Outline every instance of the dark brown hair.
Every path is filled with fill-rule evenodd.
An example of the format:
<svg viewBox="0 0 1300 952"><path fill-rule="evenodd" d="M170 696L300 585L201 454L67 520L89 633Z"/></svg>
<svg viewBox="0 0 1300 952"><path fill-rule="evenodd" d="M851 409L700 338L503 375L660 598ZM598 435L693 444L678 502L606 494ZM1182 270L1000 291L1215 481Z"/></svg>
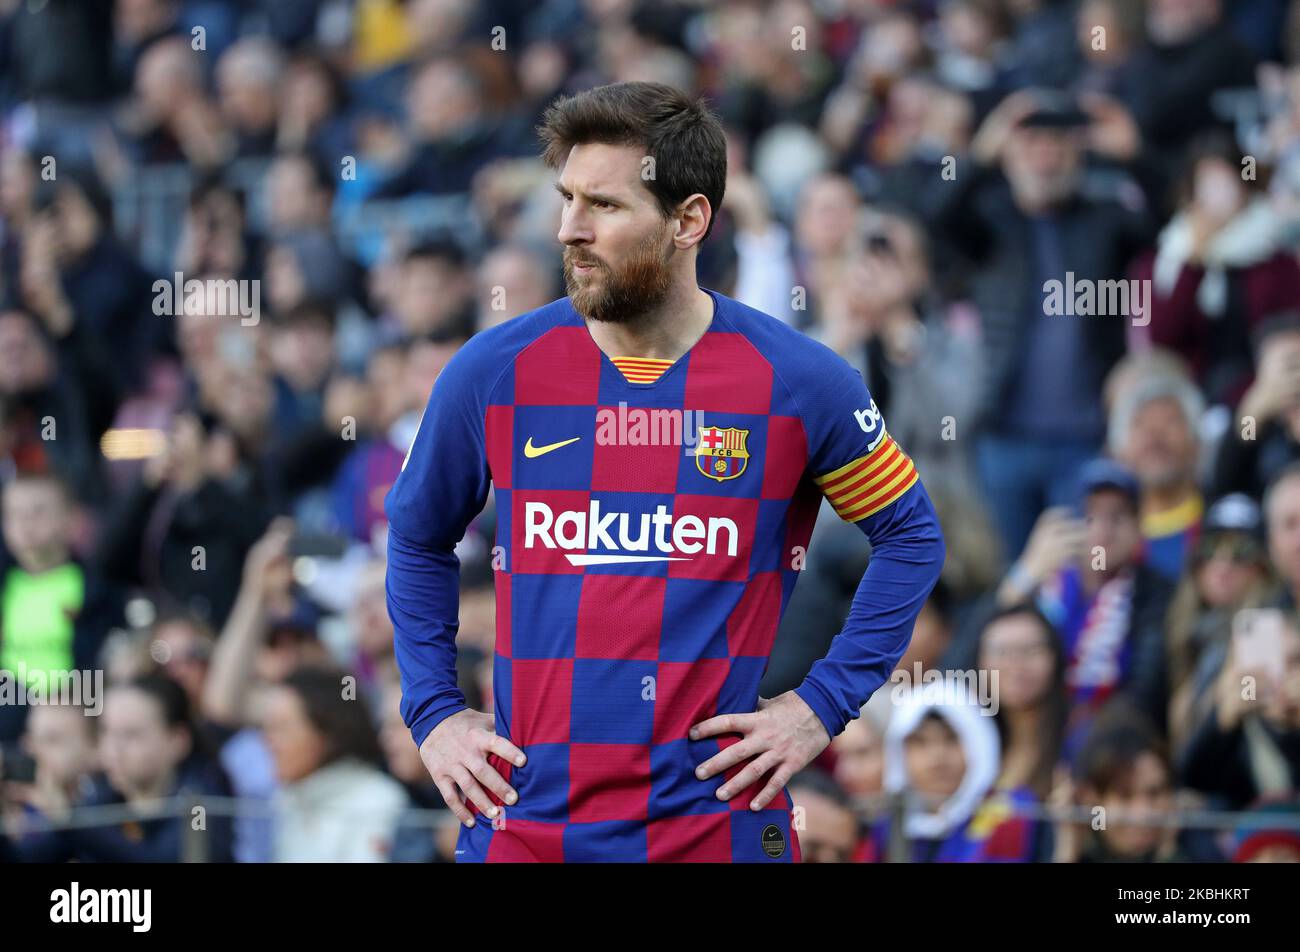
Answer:
<svg viewBox="0 0 1300 952"><path fill-rule="evenodd" d="M324 737L327 749L321 766L350 757L377 767L384 762L374 726L371 721L364 694L358 693L351 699L345 698L342 690L345 672L324 666L304 665L291 672L282 682L282 686L296 694L303 706L308 721Z"/></svg>
<svg viewBox="0 0 1300 952"><path fill-rule="evenodd" d="M1046 797L1052 787L1054 770L1061 757L1069 712L1069 698L1065 683L1067 662L1061 638L1052 622L1031 602L1022 602L998 610L985 621L980 629L977 652L982 650L988 634L994 625L1008 618L1024 617L1033 621L1052 658L1052 669L1046 695L1039 718L1036 737L1038 753L1028 784L1037 796ZM1000 706L994 720L1004 752L1010 744L1010 729L1005 711Z"/></svg>
<svg viewBox="0 0 1300 952"><path fill-rule="evenodd" d="M644 181L666 219L680 203L693 194L701 194L708 198L713 214L704 236L709 237L725 191L727 162L725 137L721 124L703 101L665 84L650 82L624 82L601 86L554 102L546 111L537 131L544 147L543 160L551 169L561 169L572 146L587 143L642 147L655 161L655 177Z"/></svg>
<svg viewBox="0 0 1300 952"><path fill-rule="evenodd" d="M1152 754L1159 760L1172 786L1173 772L1168 752L1161 736L1146 715L1123 697L1115 697L1097 714L1076 760L1076 778L1098 795L1104 795L1126 783L1138 759L1146 754Z"/></svg>

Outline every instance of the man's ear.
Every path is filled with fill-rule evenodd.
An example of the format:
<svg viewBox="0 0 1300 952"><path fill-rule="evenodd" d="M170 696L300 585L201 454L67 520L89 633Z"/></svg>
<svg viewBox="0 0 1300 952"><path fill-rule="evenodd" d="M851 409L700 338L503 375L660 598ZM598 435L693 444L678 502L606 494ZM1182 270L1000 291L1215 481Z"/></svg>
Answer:
<svg viewBox="0 0 1300 952"><path fill-rule="evenodd" d="M712 219L714 212L707 198L701 193L694 193L679 204L676 217L677 226L674 230L674 241L678 248L684 250L694 246L702 241Z"/></svg>

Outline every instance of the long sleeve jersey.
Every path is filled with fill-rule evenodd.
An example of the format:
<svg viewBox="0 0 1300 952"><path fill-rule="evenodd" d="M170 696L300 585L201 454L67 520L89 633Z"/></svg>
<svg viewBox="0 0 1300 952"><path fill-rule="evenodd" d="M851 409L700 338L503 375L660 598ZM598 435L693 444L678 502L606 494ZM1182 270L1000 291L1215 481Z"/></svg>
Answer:
<svg viewBox="0 0 1300 952"><path fill-rule="evenodd" d="M834 352L766 314L712 291L714 320L689 351L661 372L639 372L603 353L566 297L473 336L438 377L413 444L386 502L389 529L387 590L403 691L402 713L417 745L444 719L467 706L457 685L458 563L454 548L492 490L498 515L495 555L496 629L493 687L495 730L526 752L525 767L489 756L520 797L492 821L461 829L459 861L790 861L799 857L788 792L759 812L748 808L763 782L724 802L714 793L740 766L701 782L693 771L740 736L689 740L689 727L718 714L753 712L780 618L796 583L822 498L869 537L873 554L842 631L796 690L834 738L884 682L907 646L916 616L942 569L944 546L935 513L911 460L891 438L860 374Z"/></svg>

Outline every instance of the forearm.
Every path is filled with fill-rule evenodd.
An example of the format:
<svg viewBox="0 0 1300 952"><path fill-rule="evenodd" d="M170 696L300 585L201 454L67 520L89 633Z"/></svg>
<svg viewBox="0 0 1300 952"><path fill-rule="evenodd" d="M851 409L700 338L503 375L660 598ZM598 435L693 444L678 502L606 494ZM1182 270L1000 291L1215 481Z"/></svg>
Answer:
<svg viewBox="0 0 1300 952"><path fill-rule="evenodd" d="M395 654L401 678L402 695L401 713L417 745L421 745L430 732L447 717L467 708L464 696L457 683L456 648L459 602L459 563L452 549L443 550L419 546L390 528L388 536L387 605L394 627Z"/></svg>
<svg viewBox="0 0 1300 952"><path fill-rule="evenodd" d="M246 687L250 682L258 648L264 641L267 631L265 608L256 582L245 581L215 647L210 671L202 701L203 711L207 718L219 724L234 725L238 722Z"/></svg>
<svg viewBox="0 0 1300 952"><path fill-rule="evenodd" d="M1037 580L1021 560L1017 560L1010 568L997 589L996 600L998 608L1006 608L1030 601L1037 591L1039 584Z"/></svg>
<svg viewBox="0 0 1300 952"><path fill-rule="evenodd" d="M828 655L815 663L796 693L814 710L832 738L839 734L876 690L884 684L907 648L917 615L941 573L946 551L933 507L921 484L894 507L889 525L882 527L874 541L870 562L854 597L845 626L832 642Z"/></svg>

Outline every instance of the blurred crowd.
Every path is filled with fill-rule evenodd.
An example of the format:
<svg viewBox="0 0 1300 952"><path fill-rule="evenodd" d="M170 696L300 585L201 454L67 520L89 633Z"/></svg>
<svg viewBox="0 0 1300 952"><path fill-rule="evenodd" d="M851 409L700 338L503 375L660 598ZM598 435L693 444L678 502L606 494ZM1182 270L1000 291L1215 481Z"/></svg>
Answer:
<svg viewBox="0 0 1300 952"><path fill-rule="evenodd" d="M728 131L727 193L699 258L699 281L819 338L860 369L892 433L914 458L943 522L949 558L898 674L792 786L805 861L1298 861L1300 852L1300 0L44 0L0 0L0 665L37 686L70 669L105 672L100 717L72 705L0 705L1 860L175 860L184 855L192 816L148 813L159 798L235 798L265 809L208 812L203 850L209 859L450 861L456 830L402 721L384 589L384 504L438 372L471 334L564 295L553 175L540 164L534 127L554 97L621 80L656 80L705 95ZM762 687L765 697L794 687L838 631L870 555L864 537L825 507ZM463 540L459 669L469 705L490 711L494 611L491 506ZM241 319L199 294L176 314L177 287L192 278L259 289ZM921 689L917 672L978 672L995 690L946 693ZM125 809L99 824L66 821L114 805ZM1050 282L1064 286L1065 312L1047 306ZM1121 308L1106 310L1106 287L1126 289Z"/></svg>

